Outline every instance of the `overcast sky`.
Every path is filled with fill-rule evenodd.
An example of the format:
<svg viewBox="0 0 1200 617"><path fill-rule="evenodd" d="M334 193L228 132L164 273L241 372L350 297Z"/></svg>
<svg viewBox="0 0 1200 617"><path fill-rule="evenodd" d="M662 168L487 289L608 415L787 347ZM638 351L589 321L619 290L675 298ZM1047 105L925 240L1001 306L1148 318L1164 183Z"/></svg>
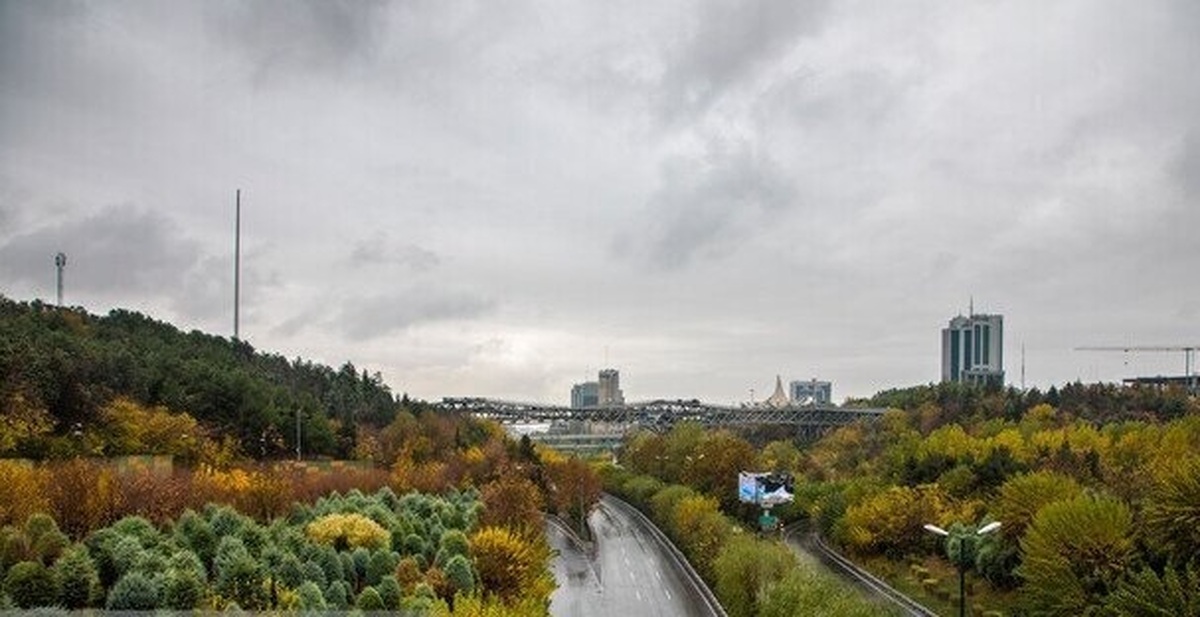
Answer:
<svg viewBox="0 0 1200 617"><path fill-rule="evenodd" d="M1200 72L1200 2L859 2L431 1L84 2L0 0L0 294L19 300L54 300L54 253L67 253L66 301L100 314L118 306L221 335L232 335L234 192L243 189L242 336L260 350L380 371L394 390L429 399L467 394L566 403L570 386L608 364L619 369L627 400L678 396L730 403L768 395L775 378L832 380L836 399L935 381L940 377L940 330L974 298L976 311L1004 314L1007 378L1019 386L1023 343L1028 386L1183 372L1183 353L1107 354L1073 351L1079 345L1200 344Z"/></svg>

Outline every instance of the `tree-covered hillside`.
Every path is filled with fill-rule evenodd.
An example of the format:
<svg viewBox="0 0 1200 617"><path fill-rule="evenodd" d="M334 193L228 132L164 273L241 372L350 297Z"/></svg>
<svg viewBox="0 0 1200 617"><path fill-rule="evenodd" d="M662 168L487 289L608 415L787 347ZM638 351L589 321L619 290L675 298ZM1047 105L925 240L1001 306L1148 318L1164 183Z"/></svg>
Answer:
<svg viewBox="0 0 1200 617"><path fill-rule="evenodd" d="M391 422L400 408L420 406L397 400L378 374L368 374L347 362L340 369L256 351L250 344L194 331L184 333L172 325L135 312L115 310L102 317L77 308L62 309L37 302L17 302L0 296L0 418L0 456L48 458L87 454L129 454L97 437L104 433L126 433L150 423L174 438L220 441L248 456L268 458L296 451L296 413L301 415L302 448L306 454L348 457L355 447L356 430L361 424L380 428ZM156 444L142 449L160 452L172 450Z"/></svg>

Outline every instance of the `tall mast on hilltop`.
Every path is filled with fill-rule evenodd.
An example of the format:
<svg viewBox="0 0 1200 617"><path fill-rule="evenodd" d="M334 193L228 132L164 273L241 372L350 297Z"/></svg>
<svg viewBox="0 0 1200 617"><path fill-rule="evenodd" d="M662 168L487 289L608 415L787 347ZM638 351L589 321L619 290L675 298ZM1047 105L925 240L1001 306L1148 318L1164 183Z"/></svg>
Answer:
<svg viewBox="0 0 1200 617"><path fill-rule="evenodd" d="M234 309L234 331L233 336L234 340L239 340L240 276L240 189L237 189L235 199L235 269Z"/></svg>
<svg viewBox="0 0 1200 617"><path fill-rule="evenodd" d="M56 299L57 305L60 309L63 304L63 272L67 261L65 253L60 252L55 255L55 264L57 273L56 288Z"/></svg>

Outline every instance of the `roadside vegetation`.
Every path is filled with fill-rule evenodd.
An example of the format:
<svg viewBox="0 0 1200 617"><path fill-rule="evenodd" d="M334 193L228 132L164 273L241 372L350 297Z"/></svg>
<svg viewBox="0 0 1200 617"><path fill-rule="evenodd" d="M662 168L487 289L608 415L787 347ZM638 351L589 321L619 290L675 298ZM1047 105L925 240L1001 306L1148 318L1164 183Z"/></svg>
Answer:
<svg viewBox="0 0 1200 617"><path fill-rule="evenodd" d="M723 607L733 617L794 615L801 606L807 614L866 616L895 614L890 607L872 601L814 561L797 556L773 534L762 536L750 522L759 512L736 502L736 472L760 465L784 468L799 456L794 446L781 442L757 454L748 442L726 431L706 431L697 425L679 425L666 436L647 433L635 437L625 448L621 466L604 465L599 469L606 489L639 507L670 537L717 596ZM785 462L770 458L778 454L789 455Z"/></svg>
<svg viewBox="0 0 1200 617"><path fill-rule="evenodd" d="M795 503L775 510L788 521L806 517L836 546L898 588L934 609L952 613L957 607L957 570L949 559L943 539L922 529L925 524L970 531L989 521L1001 521L1000 532L981 537L967 553L970 608L977 614L1196 614L1200 609L1200 413L1196 401L1179 390L1073 384L1044 393L938 385L886 392L870 402L895 408L879 421L840 428L803 449L784 438L757 448L735 434L681 425L665 435L642 433L627 441L621 459L623 470L605 472L606 484L661 520L719 591L728 555L757 513L736 502L736 474L738 470L789 471L797 478ZM759 615L778 570L769 570L758 583L748 583L754 602L733 599L727 607L734 615Z"/></svg>

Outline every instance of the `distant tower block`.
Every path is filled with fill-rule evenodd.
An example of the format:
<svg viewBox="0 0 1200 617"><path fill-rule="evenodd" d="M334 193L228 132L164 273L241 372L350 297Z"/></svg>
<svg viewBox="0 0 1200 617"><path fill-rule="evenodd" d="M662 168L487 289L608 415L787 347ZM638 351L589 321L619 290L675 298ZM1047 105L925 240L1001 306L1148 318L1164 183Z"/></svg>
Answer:
<svg viewBox="0 0 1200 617"><path fill-rule="evenodd" d="M58 307L63 306L63 272L67 262L66 253L60 252L55 255L55 264L57 273L56 288L56 302Z"/></svg>
<svg viewBox="0 0 1200 617"><path fill-rule="evenodd" d="M619 384L619 371L615 369L604 369L599 372L598 387L598 403L600 407L618 407L624 405L624 399L622 391Z"/></svg>

